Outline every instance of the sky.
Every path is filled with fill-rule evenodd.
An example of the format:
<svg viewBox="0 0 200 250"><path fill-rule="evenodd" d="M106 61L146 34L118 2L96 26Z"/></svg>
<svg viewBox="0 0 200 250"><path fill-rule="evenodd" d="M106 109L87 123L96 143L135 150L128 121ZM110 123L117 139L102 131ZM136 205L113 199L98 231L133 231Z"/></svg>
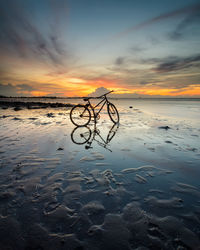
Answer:
<svg viewBox="0 0 200 250"><path fill-rule="evenodd" d="M13 96L58 96L62 97L85 96L101 92L101 90L114 90L115 97L200 97L200 1L194 0L170 0L166 1L154 0L66 0L0 0L0 95Z"/></svg>

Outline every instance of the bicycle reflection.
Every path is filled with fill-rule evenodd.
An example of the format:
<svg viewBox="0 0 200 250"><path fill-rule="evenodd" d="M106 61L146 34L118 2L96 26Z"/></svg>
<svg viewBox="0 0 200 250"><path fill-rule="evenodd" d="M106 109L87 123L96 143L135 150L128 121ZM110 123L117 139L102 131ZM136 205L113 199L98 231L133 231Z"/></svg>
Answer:
<svg viewBox="0 0 200 250"><path fill-rule="evenodd" d="M87 126L81 127L77 127L73 130L71 134L71 138L72 142L78 145L81 145L86 144L85 147L85 149L89 149L94 148L91 146L94 141L99 145L111 152L112 152L112 150L108 148L110 142L116 134L117 131L119 127L119 124L114 124L108 133L106 139L103 138L99 129L97 127L95 122L94 127L94 129L92 130Z"/></svg>

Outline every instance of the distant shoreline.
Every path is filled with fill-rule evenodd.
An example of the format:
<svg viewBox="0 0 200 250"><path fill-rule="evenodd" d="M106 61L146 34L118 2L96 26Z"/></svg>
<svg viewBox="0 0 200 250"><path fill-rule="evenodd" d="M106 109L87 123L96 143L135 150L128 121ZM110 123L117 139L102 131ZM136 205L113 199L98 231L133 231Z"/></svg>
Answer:
<svg viewBox="0 0 200 250"><path fill-rule="evenodd" d="M72 107L75 105L67 103L66 104L62 103L57 103L59 102L54 103L44 102L32 102L14 101L4 101L0 100L0 107L4 109L10 108L14 108L16 112L17 111L20 110L24 108L30 109L53 108L71 107Z"/></svg>
<svg viewBox="0 0 200 250"><path fill-rule="evenodd" d="M145 97L131 98L127 98L115 97L109 96L109 99L129 100L200 100L200 97L194 98L196 97ZM12 99L47 99L51 100L59 99L63 99L63 100L67 99L71 100L72 99L82 99L86 97L44 97L46 96L38 97L39 96L32 97L24 96L26 97L21 96L19 97L15 97L9 96L11 97L5 96L1 96L0 94L0 102L3 99L7 99L5 100Z"/></svg>
<svg viewBox="0 0 200 250"><path fill-rule="evenodd" d="M0 97L0 106L2 109L13 108L16 112L25 108L30 109L39 109L52 108L56 108L73 107L75 104L64 102L64 100L75 100L80 100L84 98L80 97L73 98L69 97L63 98L56 97L58 98L53 98L47 97L49 98L43 97L5 97ZM137 101L166 101L170 101L168 102L174 101L178 101L176 102L183 101L200 101L200 98L108 98L112 100Z"/></svg>

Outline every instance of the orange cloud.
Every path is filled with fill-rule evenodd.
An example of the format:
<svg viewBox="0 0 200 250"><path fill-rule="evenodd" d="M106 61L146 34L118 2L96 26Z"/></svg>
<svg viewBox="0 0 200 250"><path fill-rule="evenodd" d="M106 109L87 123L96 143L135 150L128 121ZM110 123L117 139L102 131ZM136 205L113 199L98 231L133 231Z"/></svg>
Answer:
<svg viewBox="0 0 200 250"><path fill-rule="evenodd" d="M181 89L150 89L148 88L140 90L141 89L131 89L133 90L126 93L134 93L144 95L155 96L153 95L166 96L178 96L200 96L200 88L199 86L191 85L189 87Z"/></svg>
<svg viewBox="0 0 200 250"><path fill-rule="evenodd" d="M122 94L124 98L128 93L129 95L133 94L155 96L177 96L200 97L200 86L196 85L191 85L187 87L183 88L166 88L161 86L151 85L138 85L137 83L135 88L125 84L121 84L120 81L116 80L107 79L103 77L90 80L81 77L61 75L61 74L56 78L52 76L45 74L42 69L39 71L35 71L31 73L30 71L23 72L24 75L17 74L12 77L14 78L6 78L3 82L11 82L16 87L17 93L29 96L44 96L49 95L66 97L85 96L93 92L98 88L103 87L110 90L114 90L114 94ZM18 85L22 85L26 84L34 88L31 90L24 90L17 87ZM169 79L163 79L163 81L167 83Z"/></svg>
<svg viewBox="0 0 200 250"><path fill-rule="evenodd" d="M38 97L41 96L45 96L49 94L48 92L38 91L31 91L31 95L34 96Z"/></svg>

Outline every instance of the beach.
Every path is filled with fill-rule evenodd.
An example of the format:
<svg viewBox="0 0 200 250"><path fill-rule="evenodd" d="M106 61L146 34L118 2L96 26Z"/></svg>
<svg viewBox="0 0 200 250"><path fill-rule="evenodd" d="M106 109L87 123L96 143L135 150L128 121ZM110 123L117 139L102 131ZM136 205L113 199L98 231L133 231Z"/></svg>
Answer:
<svg viewBox="0 0 200 250"><path fill-rule="evenodd" d="M14 99L0 98L0 119L0 249L87 249L91 250L108 249L200 249L200 186L199 182L200 170L200 129L199 125L200 115L200 99L110 99L118 109L121 123L114 125L109 118L107 110L103 109L95 129L93 121L86 127L75 127L70 120L69 115L71 108L76 104L84 101L77 99L46 99L40 98Z"/></svg>

